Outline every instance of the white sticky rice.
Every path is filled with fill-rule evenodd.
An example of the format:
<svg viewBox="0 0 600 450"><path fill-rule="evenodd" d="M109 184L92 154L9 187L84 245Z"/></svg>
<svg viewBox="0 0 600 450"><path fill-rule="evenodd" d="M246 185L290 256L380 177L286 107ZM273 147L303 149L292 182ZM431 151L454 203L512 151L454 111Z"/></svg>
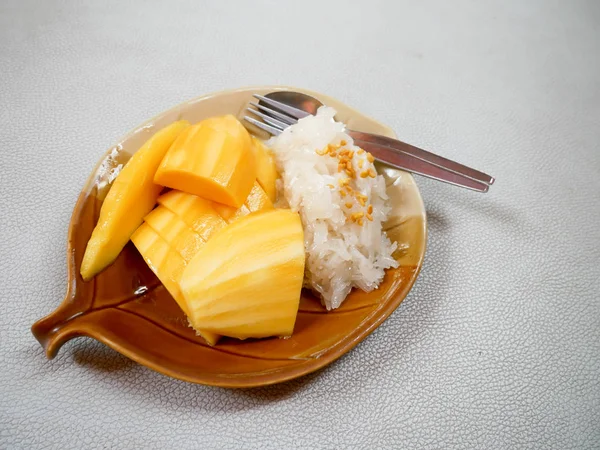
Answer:
<svg viewBox="0 0 600 450"><path fill-rule="evenodd" d="M375 169L367 154L354 145L352 138L345 133L343 124L334 121L335 109L321 106L316 116L308 116L287 129L281 135L268 140L267 145L273 150L281 178L280 195L291 209L299 212L304 228L306 259L305 286L319 294L325 307L329 310L339 307L354 286L367 292L378 288L384 276L384 269L399 266L392 254L396 248L396 243L391 243L382 227L390 209L386 204L387 197L384 177L375 174ZM322 152L329 146L338 152L347 149L351 152L350 173L356 173L355 177L349 176L347 170L340 171L340 160ZM356 217L366 213L368 205L372 205L372 213L357 221ZM356 195L363 196L362 200L347 194L349 187ZM370 169L371 176L360 176Z"/></svg>

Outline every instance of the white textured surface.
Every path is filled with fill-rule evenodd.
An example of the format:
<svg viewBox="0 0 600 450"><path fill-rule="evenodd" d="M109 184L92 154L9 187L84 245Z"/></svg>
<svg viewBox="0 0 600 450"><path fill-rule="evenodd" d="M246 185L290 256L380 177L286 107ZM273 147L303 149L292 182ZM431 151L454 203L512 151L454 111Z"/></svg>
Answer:
<svg viewBox="0 0 600 450"><path fill-rule="evenodd" d="M598 1L480 1L258 2L77 2L3 0L0 4L0 211L0 448L275 448L600 448L600 10ZM156 374L85 338L69 342L54 361L47 361L28 327L59 304L65 288L65 245L68 220L80 187L98 158L120 135L149 117L177 103L208 92L245 84L293 84L328 93L393 126L404 139L494 174L499 182L484 196L420 180L430 222L430 240L425 266L417 285L396 313L357 349L318 374L284 385L249 391L230 391L186 384Z"/></svg>

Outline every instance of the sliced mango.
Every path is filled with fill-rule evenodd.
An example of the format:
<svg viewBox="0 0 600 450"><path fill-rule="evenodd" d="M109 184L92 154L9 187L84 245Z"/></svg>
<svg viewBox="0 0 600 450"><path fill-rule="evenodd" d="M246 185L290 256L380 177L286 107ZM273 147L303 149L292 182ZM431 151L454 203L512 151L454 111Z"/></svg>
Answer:
<svg viewBox="0 0 600 450"><path fill-rule="evenodd" d="M250 212L246 205L242 205L240 208L236 208L229 206L221 204L215 203L213 206L214 208L219 214L227 223L231 223L235 221L240 218L250 214Z"/></svg>
<svg viewBox="0 0 600 450"><path fill-rule="evenodd" d="M172 249L178 252L185 261L189 261L206 242L199 234L195 232L178 216L162 205L159 205L144 218L144 222L150 226L156 233L170 245Z"/></svg>
<svg viewBox="0 0 600 450"><path fill-rule="evenodd" d="M197 233L206 241L218 230L227 226L227 222L218 214L214 207L215 203L201 198L192 194L185 193L180 191L173 190L164 194L158 198L158 203L179 216L193 231Z"/></svg>
<svg viewBox="0 0 600 450"><path fill-rule="evenodd" d="M256 180L243 206L237 209L226 205L215 203L213 205L214 209L220 214L223 219L229 223L231 223L242 217L251 213L263 210L272 209L273 205L265 192Z"/></svg>
<svg viewBox="0 0 600 450"><path fill-rule="evenodd" d="M276 188L276 181L278 176L275 162L271 152L262 141L252 135L252 141L254 146L257 170L257 179L260 185L266 193L271 202L275 202L277 193Z"/></svg>
<svg viewBox="0 0 600 450"><path fill-rule="evenodd" d="M143 218L154 206L162 188L154 183L154 175L162 160L170 147L176 139L190 124L186 121L180 121L167 126L156 133L134 154L121 171L113 183L102 205L98 222L92 233L87 245L80 271L84 280L89 280L103 270L115 260L134 232L142 222Z"/></svg>
<svg viewBox="0 0 600 450"><path fill-rule="evenodd" d="M255 212L268 209L273 209L273 205L271 200L267 193L261 186L258 182L255 182L245 202L245 206L247 207L250 212Z"/></svg>
<svg viewBox="0 0 600 450"><path fill-rule="evenodd" d="M173 144L165 156L154 178L156 183L237 208L243 204L251 189L256 177L255 151L249 133L233 115L227 115L204 120L188 128Z"/></svg>
<svg viewBox="0 0 600 450"><path fill-rule="evenodd" d="M297 314L303 279L305 259L302 225L298 214L289 210L274 210L249 214L215 234L187 265L180 279L180 287L183 294L190 321L194 328L242 339L253 337L260 338L270 336L288 336L292 334Z"/></svg>
<svg viewBox="0 0 600 450"><path fill-rule="evenodd" d="M185 268L187 263L185 259L177 252L147 223L143 223L131 236L132 241L148 265L163 285L175 300L187 316L189 316L188 310L179 286L179 282L181 275ZM195 329L210 345L214 345L218 341L219 335L208 331Z"/></svg>

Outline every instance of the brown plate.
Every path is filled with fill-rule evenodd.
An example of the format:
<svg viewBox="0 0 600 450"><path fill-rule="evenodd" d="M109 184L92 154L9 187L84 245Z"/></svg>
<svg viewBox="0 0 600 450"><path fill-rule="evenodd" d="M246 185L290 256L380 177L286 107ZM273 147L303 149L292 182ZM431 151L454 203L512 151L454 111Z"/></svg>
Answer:
<svg viewBox="0 0 600 450"><path fill-rule="evenodd" d="M80 265L87 242L96 223L102 201L108 191L111 168L123 163L157 130L177 120L185 119L193 123L207 117L230 113L241 117L253 93L265 94L277 90L296 90L315 96L338 111L337 117L351 128L394 137L392 130L328 96L302 89L278 86L263 86L226 91L198 98L177 106L148 121L129 133L104 155L85 185L75 206L69 228L67 248L68 289L65 299L55 312L33 324L32 332L43 347L48 358L53 358L64 343L77 336L88 336L94 338L135 361L166 375L190 382L226 387L250 387L277 383L304 375L323 367L352 349L388 317L408 294L420 271L426 247L426 218L422 199L412 176L404 172L383 168L379 170L386 178L393 211L385 227L391 239L398 242L399 248L395 256L400 263L400 268L388 271L380 288L370 294L354 290L339 309L328 313L309 292L304 292L293 336L287 339L239 340L224 338L214 347L210 347L189 328L185 316L145 263L133 245L128 244L114 264L89 282L84 282L80 276Z"/></svg>

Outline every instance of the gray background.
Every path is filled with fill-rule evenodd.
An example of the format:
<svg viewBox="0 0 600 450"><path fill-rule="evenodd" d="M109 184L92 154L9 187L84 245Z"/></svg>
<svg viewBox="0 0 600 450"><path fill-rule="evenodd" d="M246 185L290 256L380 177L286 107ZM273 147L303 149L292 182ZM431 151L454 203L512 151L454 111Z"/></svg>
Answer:
<svg viewBox="0 0 600 450"><path fill-rule="evenodd" d="M600 1L394 1L152 2L0 1L0 293L0 448L347 448L600 448L600 148ZM55 308L65 292L65 246L68 221L80 188L101 154L129 129L175 104L211 91L251 84L292 84L325 92L392 126L402 139L489 172L499 180L487 196L418 179L429 215L429 248L421 276L404 304L374 333L355 350L321 372L287 384L256 390L230 391L181 383L145 369L90 339L69 342L54 361L47 361L28 329L32 323Z"/></svg>

